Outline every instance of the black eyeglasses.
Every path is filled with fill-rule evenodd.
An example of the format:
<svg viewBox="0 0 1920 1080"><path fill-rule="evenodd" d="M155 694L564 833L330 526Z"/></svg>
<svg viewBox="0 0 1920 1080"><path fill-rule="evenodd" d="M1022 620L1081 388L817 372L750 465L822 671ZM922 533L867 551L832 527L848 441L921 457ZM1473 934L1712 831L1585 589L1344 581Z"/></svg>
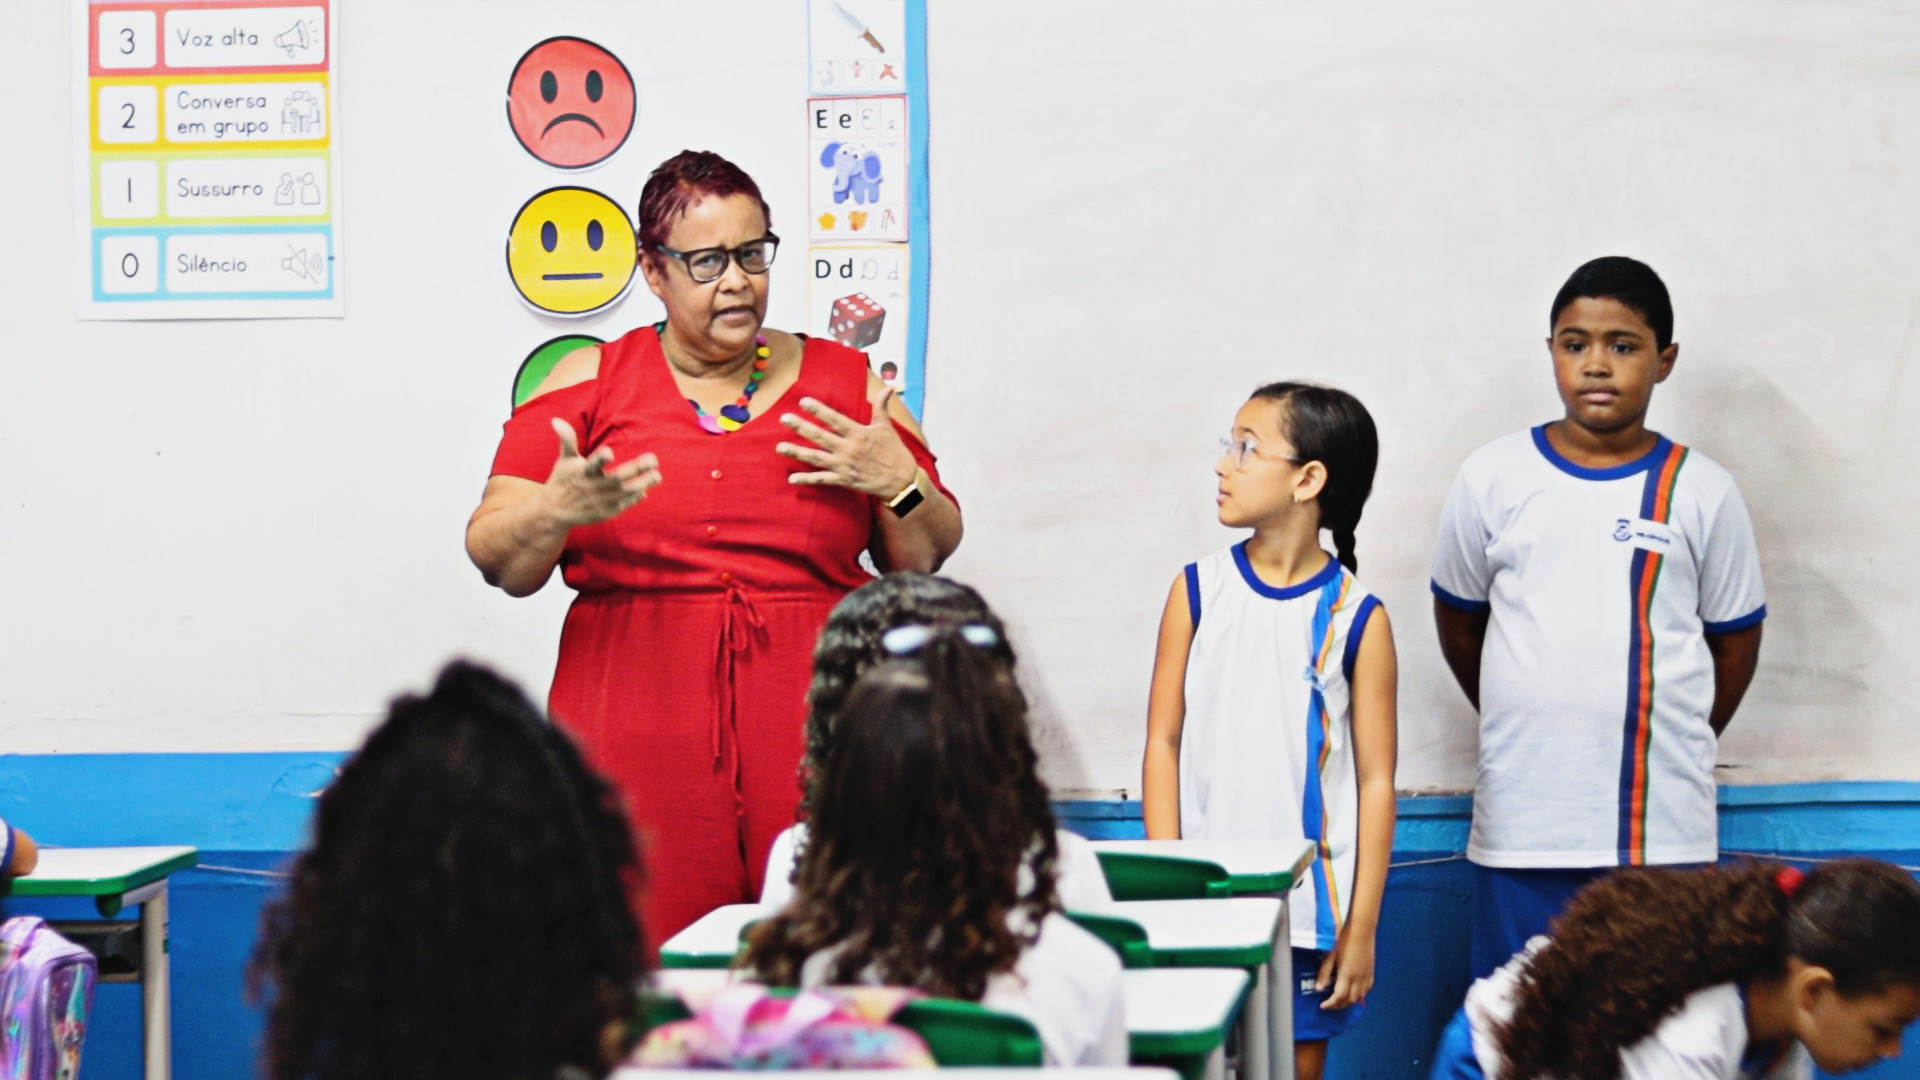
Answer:
<svg viewBox="0 0 1920 1080"><path fill-rule="evenodd" d="M761 238L749 241L733 248L715 247L697 249L683 252L658 244L653 245L653 250L682 262L693 282L704 284L713 282L725 274L730 261L737 261L744 272L755 275L767 273L774 261L780 240L770 232Z"/></svg>

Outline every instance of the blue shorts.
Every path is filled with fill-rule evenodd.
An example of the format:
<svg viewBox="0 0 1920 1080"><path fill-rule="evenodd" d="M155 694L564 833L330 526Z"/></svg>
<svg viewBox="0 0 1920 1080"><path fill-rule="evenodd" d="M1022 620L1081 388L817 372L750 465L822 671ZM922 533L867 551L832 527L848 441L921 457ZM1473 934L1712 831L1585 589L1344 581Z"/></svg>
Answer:
<svg viewBox="0 0 1920 1080"><path fill-rule="evenodd" d="M1476 980L1492 973L1524 948L1533 937L1547 933L1551 922L1583 887L1621 868L1612 866L1567 869L1495 868L1474 864L1475 901L1470 943L1471 977ZM1671 864L1665 869L1695 869L1707 864Z"/></svg>
<svg viewBox="0 0 1920 1080"><path fill-rule="evenodd" d="M1464 1008L1461 1008L1444 1030L1435 1053L1429 1080L1485 1080L1485 1074L1473 1051L1470 1022Z"/></svg>
<svg viewBox="0 0 1920 1080"><path fill-rule="evenodd" d="M1323 951L1294 948L1291 953L1294 982L1293 1025L1295 1042L1324 1040L1346 1033L1359 1021L1366 1008L1364 1001L1336 1010L1324 1010L1320 1006L1332 992L1331 984L1325 992L1314 990L1319 968L1326 955Z"/></svg>
<svg viewBox="0 0 1920 1080"><path fill-rule="evenodd" d="M1522 949L1531 938L1546 933L1551 922L1581 888L1617 868L1609 867L1566 869L1536 869L1494 868L1474 864L1474 908L1470 943L1471 977L1478 980L1491 974Z"/></svg>

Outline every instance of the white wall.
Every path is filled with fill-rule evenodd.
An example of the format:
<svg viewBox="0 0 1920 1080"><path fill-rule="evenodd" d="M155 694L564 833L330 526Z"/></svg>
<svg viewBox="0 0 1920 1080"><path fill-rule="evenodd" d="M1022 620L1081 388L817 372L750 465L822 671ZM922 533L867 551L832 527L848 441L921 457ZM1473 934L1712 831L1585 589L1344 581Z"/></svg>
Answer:
<svg viewBox="0 0 1920 1080"><path fill-rule="evenodd" d="M930 0L933 254L927 427L967 511L968 537L950 570L978 584L1014 620L1039 701L1050 775L1062 789L1134 789L1155 620L1177 567L1232 538L1211 520L1212 442L1253 384L1286 375L1331 380L1360 394L1383 429L1382 474L1358 538L1363 577L1389 604L1402 656L1403 787L1461 787L1471 783L1472 721L1433 646L1425 570L1434 519L1454 466L1474 445L1557 412L1542 342L1549 298L1571 267L1595 254L1633 253L1659 268L1675 293L1682 363L1653 406L1656 425L1733 469L1757 520L1773 610L1759 678L1725 745L1729 780L1920 776L1914 559L1920 376L1907 377L1920 310L1919 25L1899 6L1841 3L1208 2ZM526 312L499 271L510 214L554 175L514 147L499 106L508 67L539 35L579 32L619 51L640 81L640 121L626 149L586 180L631 204L648 167L682 145L712 146L748 166L789 221L803 207L803 13L799 3L381 1L344 9L345 321L85 324L72 318L65 5L38 0L9 8L0 61L16 86L46 86L43 109L18 108L0 186L9 215L0 287L0 749L24 752L347 746L387 697L454 651L480 655L544 686L566 595L515 602L484 588L459 548L520 356L563 326ZM799 326L805 282L795 258L776 268L774 323ZM656 316L644 292L585 327L606 336Z"/></svg>

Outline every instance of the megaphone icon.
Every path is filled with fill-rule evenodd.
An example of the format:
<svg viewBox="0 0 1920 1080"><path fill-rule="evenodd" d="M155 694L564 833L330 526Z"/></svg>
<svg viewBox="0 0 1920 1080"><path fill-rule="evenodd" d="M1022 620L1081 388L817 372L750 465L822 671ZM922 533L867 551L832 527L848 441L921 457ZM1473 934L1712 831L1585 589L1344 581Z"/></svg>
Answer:
<svg viewBox="0 0 1920 1080"><path fill-rule="evenodd" d="M291 57L296 49L305 50L310 46L306 23L297 21L294 25L274 39L274 46L287 50L287 54Z"/></svg>

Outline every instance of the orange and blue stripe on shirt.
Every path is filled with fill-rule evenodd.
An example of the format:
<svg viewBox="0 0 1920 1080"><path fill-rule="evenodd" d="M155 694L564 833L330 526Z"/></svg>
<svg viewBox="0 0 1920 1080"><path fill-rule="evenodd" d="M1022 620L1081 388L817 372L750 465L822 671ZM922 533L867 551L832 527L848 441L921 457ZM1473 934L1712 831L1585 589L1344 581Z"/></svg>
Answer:
<svg viewBox="0 0 1920 1080"><path fill-rule="evenodd" d="M1645 865L1646 839L1655 684L1652 608L1665 556L1638 547L1633 552L1630 575L1631 599L1628 676L1619 800L1618 853L1620 865ZM1670 442L1647 473L1640 511L1642 519L1669 524L1676 481L1689 452L1685 446Z"/></svg>
<svg viewBox="0 0 1920 1080"><path fill-rule="evenodd" d="M1333 949L1341 922L1337 880L1327 837L1328 824L1321 779L1330 750L1329 727L1331 721L1320 685L1335 641L1333 615L1344 607L1354 578L1343 571L1329 580L1319 591L1311 629L1314 651L1307 676L1311 687L1307 725L1307 762L1302 810L1302 825L1305 838L1314 844L1316 856L1311 868L1315 896L1317 948L1323 951ZM1358 634L1358 625L1350 633Z"/></svg>

